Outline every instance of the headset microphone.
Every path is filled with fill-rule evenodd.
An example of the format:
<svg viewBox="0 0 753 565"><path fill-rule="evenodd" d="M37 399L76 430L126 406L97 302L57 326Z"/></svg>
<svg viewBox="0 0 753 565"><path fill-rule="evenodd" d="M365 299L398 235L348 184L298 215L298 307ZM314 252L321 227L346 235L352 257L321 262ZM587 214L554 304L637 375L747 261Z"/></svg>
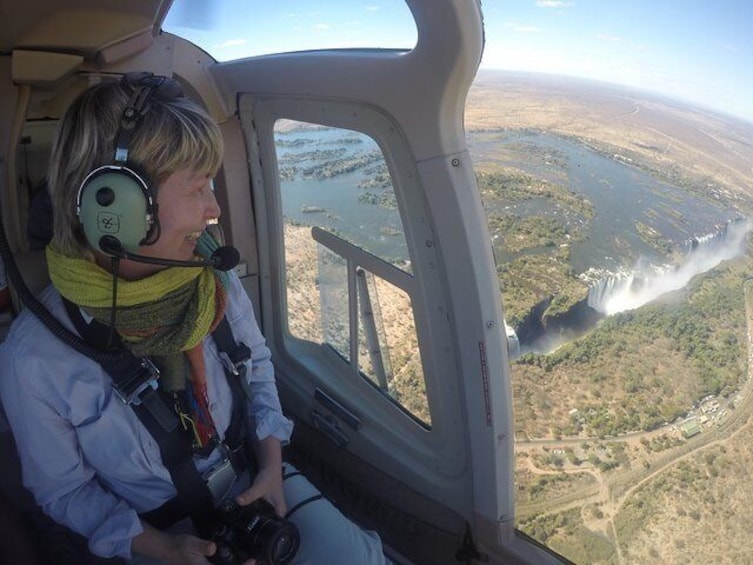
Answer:
<svg viewBox="0 0 753 565"><path fill-rule="evenodd" d="M118 239L112 236L103 236L99 241L99 248L107 254L119 258L143 263L179 267L196 267L209 266L221 271L228 271L237 266L240 260L240 255L238 250L231 246L222 246L217 248L208 259L198 259L189 261L161 258L150 257L136 254L125 251L122 245Z"/></svg>

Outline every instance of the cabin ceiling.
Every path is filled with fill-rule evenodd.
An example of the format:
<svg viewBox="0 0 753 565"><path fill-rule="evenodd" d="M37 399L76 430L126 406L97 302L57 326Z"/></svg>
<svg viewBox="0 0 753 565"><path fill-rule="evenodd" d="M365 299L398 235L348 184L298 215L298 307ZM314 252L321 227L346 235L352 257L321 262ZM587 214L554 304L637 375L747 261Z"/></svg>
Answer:
<svg viewBox="0 0 753 565"><path fill-rule="evenodd" d="M172 0L0 0L0 53L7 55L19 48L36 51L51 51L79 55L89 60L94 59L103 51L138 37L150 35L158 30Z"/></svg>

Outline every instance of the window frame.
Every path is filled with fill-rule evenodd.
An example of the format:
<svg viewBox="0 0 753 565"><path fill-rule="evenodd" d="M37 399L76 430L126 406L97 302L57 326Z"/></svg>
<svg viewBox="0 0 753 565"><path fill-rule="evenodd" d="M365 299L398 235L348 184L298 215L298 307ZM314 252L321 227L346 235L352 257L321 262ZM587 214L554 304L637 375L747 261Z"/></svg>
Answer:
<svg viewBox="0 0 753 565"><path fill-rule="evenodd" d="M437 267L441 262L429 213L415 159L403 134L391 118L374 107L340 100L240 94L239 107L249 146L258 148L258 159L251 159L255 208L265 210L259 215L261 295L272 298L261 302L261 317L279 375L278 384L284 403L299 407L320 390L348 400L348 405L365 424L356 430L345 429L354 452L387 469L395 468L415 475L418 482L426 481L427 493L436 489L429 486L466 472L470 456L463 429L456 424L462 420L462 404L451 378L459 375L447 313L449 309L444 282ZM418 341L424 345L420 351L432 429L426 429L393 400L379 392L368 379L345 378L352 373L352 367L330 348L292 337L287 330L285 315L287 310L285 281L284 226L273 127L278 120L292 120L351 130L371 137L381 149L391 177L418 291L411 297ZM375 445L383 452L378 459L368 453ZM457 504L468 509L472 501L457 499Z"/></svg>

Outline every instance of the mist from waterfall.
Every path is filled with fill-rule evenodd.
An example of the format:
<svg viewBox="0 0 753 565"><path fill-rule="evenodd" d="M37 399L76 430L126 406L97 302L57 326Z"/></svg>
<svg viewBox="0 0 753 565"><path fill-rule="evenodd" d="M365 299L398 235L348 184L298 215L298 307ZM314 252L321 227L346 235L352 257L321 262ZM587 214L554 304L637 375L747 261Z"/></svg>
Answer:
<svg viewBox="0 0 753 565"><path fill-rule="evenodd" d="M753 222L746 218L740 218L729 222L718 230L702 237L692 239L687 243L688 250L682 263L676 266L666 265L657 266L640 262L632 271L605 274L591 285L588 298L588 305L607 316L640 307L668 292L684 288L694 276L709 271L723 261L734 258L743 253L746 236L753 227ZM586 273L586 278L595 279L596 272Z"/></svg>

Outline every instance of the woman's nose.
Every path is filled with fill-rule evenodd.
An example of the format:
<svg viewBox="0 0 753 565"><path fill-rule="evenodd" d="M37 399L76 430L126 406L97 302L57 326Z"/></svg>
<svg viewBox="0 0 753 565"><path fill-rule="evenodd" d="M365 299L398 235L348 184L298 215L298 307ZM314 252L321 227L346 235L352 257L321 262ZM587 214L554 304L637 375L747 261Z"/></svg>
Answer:
<svg viewBox="0 0 753 565"><path fill-rule="evenodd" d="M210 189L205 192L205 216L211 218L218 218L221 213L221 209L218 203L215 195L214 190Z"/></svg>

